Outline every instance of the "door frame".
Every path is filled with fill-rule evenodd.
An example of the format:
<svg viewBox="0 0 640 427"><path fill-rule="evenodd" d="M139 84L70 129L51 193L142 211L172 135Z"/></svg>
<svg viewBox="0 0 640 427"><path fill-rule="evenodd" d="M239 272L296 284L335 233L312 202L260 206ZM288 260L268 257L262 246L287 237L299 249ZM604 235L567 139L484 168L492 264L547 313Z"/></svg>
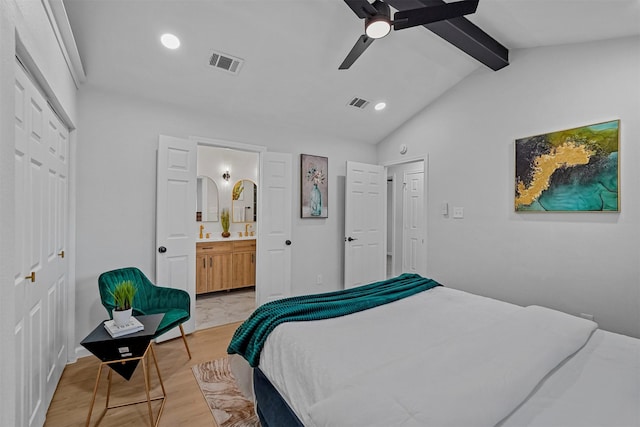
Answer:
<svg viewBox="0 0 640 427"><path fill-rule="evenodd" d="M427 243L425 247L424 271L428 272L429 261L428 240L428 208L429 204L428 197L428 183L429 157L428 153L423 156L418 156L405 159L398 159L380 163L385 169L386 176L389 177L389 168L395 166L396 166L423 161L424 183L423 189L424 213L424 236ZM397 250L394 239L392 250L392 261L394 265L397 254ZM394 206L392 218L397 218L396 211L398 206ZM397 178L397 174L393 174L394 182ZM393 273L397 273L393 265L392 266ZM404 231L403 233L402 242L404 247ZM385 205L385 214L387 208ZM393 202L395 205L395 197ZM387 222L390 220L388 217Z"/></svg>
<svg viewBox="0 0 640 427"><path fill-rule="evenodd" d="M397 174L395 173L389 174L389 168L385 166L385 171L387 175L387 187L389 187L388 183L391 182L391 189L387 188L386 209L387 214L386 219L386 231L391 234L390 239L387 239L386 252L386 256L391 255L391 271L387 271L387 277L393 277L397 276L395 267L396 245L396 232L395 227L390 227L390 225L395 223L397 215L395 182L397 182Z"/></svg>
<svg viewBox="0 0 640 427"><path fill-rule="evenodd" d="M244 143L221 139L197 136L189 136L188 139L194 141L198 145L220 148L226 148L241 151L257 153L258 155L258 178L260 178L263 167L264 154L267 150L266 146L257 145ZM261 230L262 220L263 216L262 211L262 205L261 201L263 196L262 193L263 187L260 182L257 183L257 198L258 202L256 226L257 230ZM256 275L255 284L256 290L261 282L259 275ZM196 240L194 235L194 247L196 244ZM259 238L255 243L259 246ZM256 291L256 302L258 295Z"/></svg>

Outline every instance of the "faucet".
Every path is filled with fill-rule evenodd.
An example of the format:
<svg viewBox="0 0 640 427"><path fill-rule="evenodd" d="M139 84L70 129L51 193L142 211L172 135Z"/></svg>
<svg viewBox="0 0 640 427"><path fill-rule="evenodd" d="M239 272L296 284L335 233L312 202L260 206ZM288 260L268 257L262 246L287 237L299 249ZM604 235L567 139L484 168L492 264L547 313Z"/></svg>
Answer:
<svg viewBox="0 0 640 427"><path fill-rule="evenodd" d="M245 225L245 229L244 236L248 236L249 234L248 230L251 225L250 223L246 223Z"/></svg>
<svg viewBox="0 0 640 427"><path fill-rule="evenodd" d="M200 229L199 236L200 239L203 239L203 231L205 227L203 226L205 225L200 225Z"/></svg>

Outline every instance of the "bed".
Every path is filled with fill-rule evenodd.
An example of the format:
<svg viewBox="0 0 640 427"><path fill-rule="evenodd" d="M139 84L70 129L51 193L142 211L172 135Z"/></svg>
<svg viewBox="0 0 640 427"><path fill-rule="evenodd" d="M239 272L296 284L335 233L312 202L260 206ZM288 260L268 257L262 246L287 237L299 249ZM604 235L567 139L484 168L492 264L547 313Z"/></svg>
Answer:
<svg viewBox="0 0 640 427"><path fill-rule="evenodd" d="M254 341L255 336L263 335L258 354L248 358L251 363L234 354L231 365L242 389L253 389L258 414L264 427L308 426L313 427L371 426L502 427L636 427L640 426L640 340L598 329L594 322L538 306L523 307L436 285L418 292L335 317L316 315L313 308L299 309L293 322L277 310L266 308L275 324L257 331L256 324L240 326L228 350L247 357L246 349L237 344L239 340ZM397 278L366 286L371 289L401 280L424 279L414 275L402 275ZM283 303L303 308L306 301L318 301L316 295ZM346 290L346 307L357 306L352 290ZM300 319L310 313L315 320ZM340 292L333 292L330 297L340 298Z"/></svg>

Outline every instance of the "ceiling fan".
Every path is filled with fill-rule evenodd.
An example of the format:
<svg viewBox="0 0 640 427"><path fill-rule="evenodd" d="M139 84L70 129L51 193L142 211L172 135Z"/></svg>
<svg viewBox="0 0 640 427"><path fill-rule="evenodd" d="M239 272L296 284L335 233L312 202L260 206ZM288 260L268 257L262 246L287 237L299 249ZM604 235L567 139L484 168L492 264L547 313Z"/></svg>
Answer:
<svg viewBox="0 0 640 427"><path fill-rule="evenodd" d="M508 64L508 51L502 46L468 21L461 17L475 12L478 5L478 0L465 0L449 3L443 1L423 0L408 2L400 2L396 0L388 0L395 7L410 7L395 13L392 21L389 4L380 0L370 3L366 0L343 0L359 18L364 19L365 33L358 40L338 69L348 69L376 39L388 35L391 29L399 30L423 25L483 62L495 70ZM479 46L480 50L495 50L497 44L499 52L489 52L489 56L498 56L501 64L496 68L486 62L471 51ZM451 36L452 40L441 33L442 28L441 21L448 22L448 27L473 27L463 29L457 28L457 32L461 33L470 38L483 40L471 40L471 43L465 43L466 39L459 36ZM468 46L461 46L460 40ZM488 55L485 51L480 55ZM422 7L413 7L418 4Z"/></svg>

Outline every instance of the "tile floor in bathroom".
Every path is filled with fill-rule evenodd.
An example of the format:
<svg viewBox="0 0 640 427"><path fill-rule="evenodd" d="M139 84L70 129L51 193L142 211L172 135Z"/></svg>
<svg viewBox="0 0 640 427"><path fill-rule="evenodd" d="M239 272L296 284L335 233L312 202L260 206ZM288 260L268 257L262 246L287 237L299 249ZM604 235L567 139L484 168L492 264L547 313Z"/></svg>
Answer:
<svg viewBox="0 0 640 427"><path fill-rule="evenodd" d="M255 288L248 288L229 291L223 291L196 296L196 313L195 317L196 325L196 330L204 329L244 320L252 313L256 306L255 299Z"/></svg>

